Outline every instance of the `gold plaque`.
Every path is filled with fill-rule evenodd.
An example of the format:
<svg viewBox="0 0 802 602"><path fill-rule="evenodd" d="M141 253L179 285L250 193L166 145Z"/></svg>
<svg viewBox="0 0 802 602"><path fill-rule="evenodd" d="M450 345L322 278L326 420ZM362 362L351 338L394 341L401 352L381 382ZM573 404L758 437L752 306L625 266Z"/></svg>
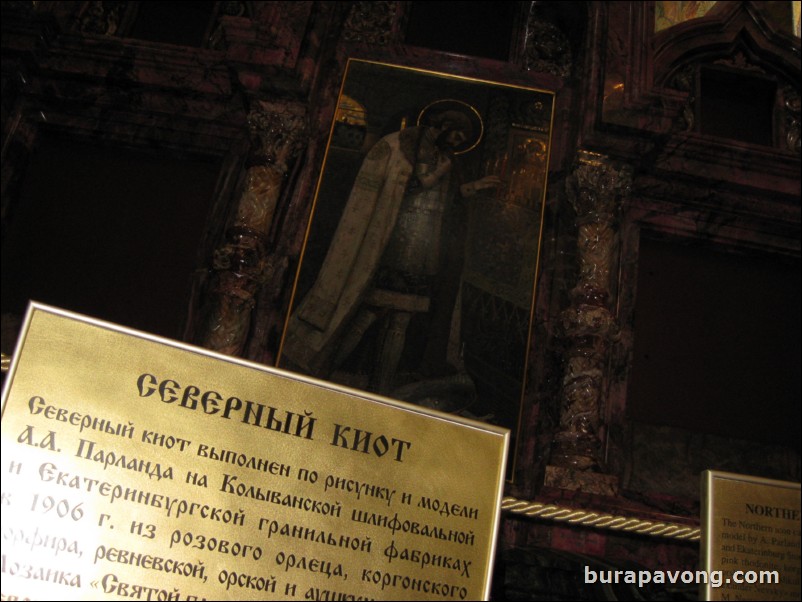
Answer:
<svg viewBox="0 0 802 602"><path fill-rule="evenodd" d="M29 311L3 392L2 450L3 599L307 599L473 599L488 598L509 439L509 431L235 359L34 303Z"/></svg>
<svg viewBox="0 0 802 602"><path fill-rule="evenodd" d="M704 600L800 600L800 484L708 470L702 474L702 566L711 577L702 586L700 598Z"/></svg>

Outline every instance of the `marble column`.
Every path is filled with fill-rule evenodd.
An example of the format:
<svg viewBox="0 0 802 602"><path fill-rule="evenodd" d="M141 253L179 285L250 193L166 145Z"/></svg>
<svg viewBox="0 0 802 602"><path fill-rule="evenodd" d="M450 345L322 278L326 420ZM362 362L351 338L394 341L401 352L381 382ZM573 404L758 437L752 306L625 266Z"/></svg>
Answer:
<svg viewBox="0 0 802 602"><path fill-rule="evenodd" d="M616 166L605 156L581 150L566 184L567 197L576 214L579 273L577 282L570 292L570 305L559 315L565 344L564 367L560 398L560 423L553 440L549 465L546 472L546 485L613 495L617 481L603 474L603 446L601 438L601 419L605 398L605 374L610 346L618 332L618 325L611 306L611 279L618 248L617 224L621 206L631 187L631 171L626 167Z"/></svg>
<svg viewBox="0 0 802 602"><path fill-rule="evenodd" d="M230 355L241 355L247 340L256 294L270 270L267 243L274 215L290 165L303 148L306 130L306 115L303 107L289 103L258 101L247 117L252 140L252 149L247 164L244 184L236 205L236 215L226 233L226 240L214 252L213 267L216 274L216 284L211 296L211 307L200 336L201 345L209 349Z"/></svg>

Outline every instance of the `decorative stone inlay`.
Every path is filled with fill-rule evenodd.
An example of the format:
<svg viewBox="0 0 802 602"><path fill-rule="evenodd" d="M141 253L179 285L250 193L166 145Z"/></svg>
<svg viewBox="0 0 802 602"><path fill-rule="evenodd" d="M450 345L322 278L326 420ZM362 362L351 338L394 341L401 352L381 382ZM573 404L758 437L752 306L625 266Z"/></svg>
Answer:
<svg viewBox="0 0 802 602"><path fill-rule="evenodd" d="M359 1L353 3L343 29L343 39L348 42L354 42L378 45L387 45L392 39L393 26L398 10L398 1Z"/></svg>
<svg viewBox="0 0 802 602"><path fill-rule="evenodd" d="M246 2L242 1L224 1L219 3L219 15L237 17L245 16L247 11L246 6Z"/></svg>
<svg viewBox="0 0 802 602"><path fill-rule="evenodd" d="M787 83L783 84L786 80L780 76L780 87L775 111L780 119L782 135L775 145L782 147L783 143L788 150L800 154L800 94L798 89ZM688 93L680 113L675 120L675 130L690 132L695 130L695 111L699 94L698 85L698 73L703 64L693 63L684 66L676 71L667 81L667 87ZM753 63L740 51L732 56L714 61L710 64L724 66L730 70L753 73L768 79L775 77L761 66Z"/></svg>
<svg viewBox="0 0 802 602"><path fill-rule="evenodd" d="M786 141L787 148L795 153L800 154L800 96L799 91L790 86L786 86L782 89L783 99L783 105L785 121Z"/></svg>
<svg viewBox="0 0 802 602"><path fill-rule="evenodd" d="M538 2L533 2L527 19L525 45L523 56L524 69L533 71L550 73L557 76L566 77L571 74L572 56L570 42L566 34L553 23L546 19L537 9Z"/></svg>
<svg viewBox="0 0 802 602"><path fill-rule="evenodd" d="M682 107L681 115L676 119L675 129L679 131L685 131L689 132L693 130L695 123L695 108L697 92L696 88L697 72L697 65L686 65L671 77L667 86L687 93L687 98Z"/></svg>
<svg viewBox="0 0 802 602"><path fill-rule="evenodd" d="M111 36L115 34L119 28L121 21L126 9L127 2L121 1L93 1L87 3L85 8L79 19L79 28L82 33L98 34Z"/></svg>

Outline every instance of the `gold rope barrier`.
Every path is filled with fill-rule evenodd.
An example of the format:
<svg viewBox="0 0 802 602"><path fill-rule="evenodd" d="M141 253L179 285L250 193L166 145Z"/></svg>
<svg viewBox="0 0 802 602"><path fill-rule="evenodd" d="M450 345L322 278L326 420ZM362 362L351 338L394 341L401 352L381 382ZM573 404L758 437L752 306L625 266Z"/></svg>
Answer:
<svg viewBox="0 0 802 602"><path fill-rule="evenodd" d="M656 522L640 519L576 509L549 504L521 500L510 497L504 497L501 502L501 510L531 517L536 517L578 525L629 532L657 537L662 537L690 541L698 541L701 536L701 529L682 525L662 522Z"/></svg>

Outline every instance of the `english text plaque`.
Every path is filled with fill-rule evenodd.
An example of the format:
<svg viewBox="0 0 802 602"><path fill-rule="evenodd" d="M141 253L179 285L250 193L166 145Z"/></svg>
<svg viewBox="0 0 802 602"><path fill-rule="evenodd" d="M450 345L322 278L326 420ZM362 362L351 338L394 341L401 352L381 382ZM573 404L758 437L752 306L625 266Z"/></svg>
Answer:
<svg viewBox="0 0 802 602"><path fill-rule="evenodd" d="M509 439L507 430L359 392L202 350L39 304L32 304L4 387L2 430L3 599L290 599L473 599L488 598Z"/></svg>
<svg viewBox="0 0 802 602"><path fill-rule="evenodd" d="M701 552L702 568L708 571L719 571L722 577L721 587L714 587L709 583L703 585L699 598L705 600L800 600L800 484L717 471L707 470L702 474L702 533Z"/></svg>

